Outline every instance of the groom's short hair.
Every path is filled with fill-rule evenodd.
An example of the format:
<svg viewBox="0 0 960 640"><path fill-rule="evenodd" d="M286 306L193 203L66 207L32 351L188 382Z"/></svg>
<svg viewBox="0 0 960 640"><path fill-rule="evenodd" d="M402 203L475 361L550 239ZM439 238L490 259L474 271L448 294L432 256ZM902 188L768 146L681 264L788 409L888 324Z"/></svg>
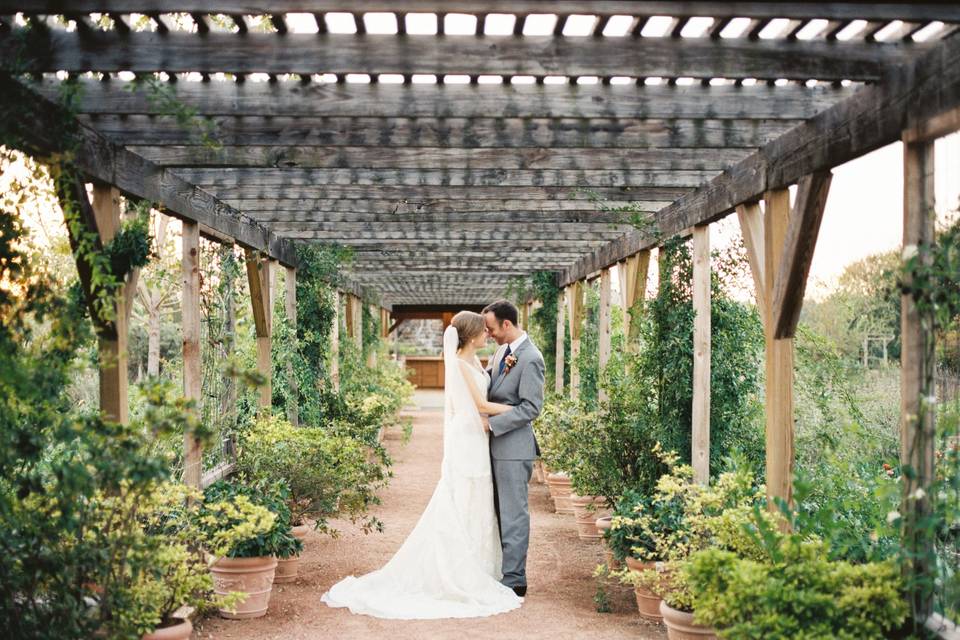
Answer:
<svg viewBox="0 0 960 640"><path fill-rule="evenodd" d="M519 326L519 311L517 307L506 299L500 299L488 305L483 309L483 313L493 313L499 324L508 319L514 326Z"/></svg>

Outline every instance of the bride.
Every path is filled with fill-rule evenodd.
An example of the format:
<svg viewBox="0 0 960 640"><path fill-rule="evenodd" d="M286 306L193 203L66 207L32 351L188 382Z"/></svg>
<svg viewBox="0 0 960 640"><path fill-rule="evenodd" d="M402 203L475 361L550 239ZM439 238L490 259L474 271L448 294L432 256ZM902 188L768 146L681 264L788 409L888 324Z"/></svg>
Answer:
<svg viewBox="0 0 960 640"><path fill-rule="evenodd" d="M352 613L391 619L427 619L481 617L509 611L519 607L523 600L510 588L500 583L502 558L498 523L495 512L488 437L482 426L481 413L492 415L507 412L512 407L486 401L489 379L475 352L486 343L486 335L483 315L461 310L442 336L445 371L445 404L441 477L430 501L414 529L390 561L380 569L359 577L349 576L332 587L321 599L331 607L348 607Z"/></svg>

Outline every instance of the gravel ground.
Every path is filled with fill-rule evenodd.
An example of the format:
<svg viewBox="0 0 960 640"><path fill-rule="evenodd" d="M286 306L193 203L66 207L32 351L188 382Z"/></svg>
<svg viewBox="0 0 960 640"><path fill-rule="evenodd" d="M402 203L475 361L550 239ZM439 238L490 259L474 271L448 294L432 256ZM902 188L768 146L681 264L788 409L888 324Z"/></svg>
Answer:
<svg viewBox="0 0 960 640"><path fill-rule="evenodd" d="M347 575L360 575L382 566L402 543L428 501L438 480L442 443L442 396L437 392L417 392L417 410L409 412L415 423L411 440L404 446L398 429L387 433L387 445L395 460L394 477L382 494L382 503L374 512L385 524L385 533L367 535L347 521L335 523L342 534L336 539L309 532L296 583L275 586L267 616L256 620L234 621L212 617L198 622L194 637L239 640L347 638L381 638L394 640L551 638L561 639L666 638L662 628L645 622L638 616L632 592L616 584L606 589L612 613L597 613L594 598L598 585L591 572L602 559L601 545L578 540L572 515L555 515L545 484L530 484L532 530L528 567L529 591L521 609L483 619L424 621L391 621L350 614L346 609L330 609L319 600L322 592Z"/></svg>

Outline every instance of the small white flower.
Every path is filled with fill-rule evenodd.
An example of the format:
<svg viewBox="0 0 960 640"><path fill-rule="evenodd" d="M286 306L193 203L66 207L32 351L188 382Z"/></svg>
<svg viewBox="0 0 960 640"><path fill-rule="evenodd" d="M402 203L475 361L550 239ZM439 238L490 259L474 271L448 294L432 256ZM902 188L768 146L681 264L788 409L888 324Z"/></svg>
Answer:
<svg viewBox="0 0 960 640"><path fill-rule="evenodd" d="M927 406L936 406L937 404L937 398L934 394L929 396L925 396L923 399Z"/></svg>
<svg viewBox="0 0 960 640"><path fill-rule="evenodd" d="M886 519L889 524L893 524L901 518L900 512L895 510L888 513Z"/></svg>
<svg viewBox="0 0 960 640"><path fill-rule="evenodd" d="M907 260L917 255L918 249L916 245L912 244L908 245L905 245L902 250L902 259Z"/></svg>
<svg viewBox="0 0 960 640"><path fill-rule="evenodd" d="M926 493L923 489L918 487L911 495L910 497L915 500L922 500L926 497Z"/></svg>

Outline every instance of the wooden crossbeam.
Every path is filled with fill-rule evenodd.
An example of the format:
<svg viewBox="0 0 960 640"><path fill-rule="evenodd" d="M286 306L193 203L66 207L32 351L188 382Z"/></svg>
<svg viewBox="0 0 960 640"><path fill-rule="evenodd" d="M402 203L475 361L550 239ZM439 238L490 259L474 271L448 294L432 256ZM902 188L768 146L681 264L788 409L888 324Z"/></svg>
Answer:
<svg viewBox="0 0 960 640"><path fill-rule="evenodd" d="M513 169L600 170L618 168L634 170L721 170L747 157L752 149L694 148L609 149L554 149L543 147L507 149L461 149L424 147L398 148L307 146L231 146L197 146L156 147L135 146L130 149L162 167L288 168L429 169Z"/></svg>
<svg viewBox="0 0 960 640"><path fill-rule="evenodd" d="M880 83L863 88L854 96L828 109L808 122L793 129L697 190L683 197L660 212L657 217L657 236L635 232L609 244L583 260L561 275L560 284L566 284L662 241L662 236L670 236L695 225L719 219L742 203L757 201L766 190L780 188L796 182L806 175L830 169L882 146L899 140L903 129L917 128L924 122L960 106L960 38L948 38L914 62L890 70Z"/></svg>
<svg viewBox="0 0 960 640"><path fill-rule="evenodd" d="M766 144L801 122L796 120L637 118L610 118L568 119L495 117L477 118L453 117L449 118L305 117L224 116L210 119L216 140L221 145L371 146L376 147L507 148L538 147L565 148L751 148ZM101 116L81 116L82 120L119 144L140 146L204 146L203 136L196 127L185 128L172 116L105 115Z"/></svg>
<svg viewBox="0 0 960 640"><path fill-rule="evenodd" d="M201 116L215 116L323 118L342 117L411 118L489 118L497 113L509 118L702 119L748 119L803 120L855 93L854 87L757 86L577 85L466 85L313 83L307 86L289 81L266 83L215 81L206 84L180 83L166 90L171 96ZM119 80L106 83L81 77L77 108L80 113L106 115L169 115L148 86ZM47 78L42 85L42 93L53 100L60 96L63 81Z"/></svg>
<svg viewBox="0 0 960 640"><path fill-rule="evenodd" d="M508 186L432 186L410 185L377 186L371 185L310 185L290 186L280 189L240 184L224 189L210 188L211 192L220 196L226 201L241 207L248 206L251 200L276 201L278 209L289 205L309 207L307 201L320 199L348 201L368 201L371 207L380 207L385 200L393 209L407 203L414 206L423 203L441 207L456 202L461 209L465 206L471 211L483 211L487 209L470 209L472 202L481 207L501 206L502 202L524 200L530 208L548 207L561 200L599 208L604 202L615 208L627 202L674 200L691 192L691 187L594 187L587 189L547 186L524 187ZM353 207L355 202L343 205Z"/></svg>
<svg viewBox="0 0 960 640"><path fill-rule="evenodd" d="M386 224L359 222L339 222L335 223L296 221L268 223L271 228L282 234L299 233L309 234L316 238L343 238L345 242L358 237L384 240L410 238L437 239L501 239L505 241L536 240L546 235L558 239L582 239L586 241L602 241L617 237L633 227L622 224L598 223L540 223L534 222L500 223L495 226L486 221L462 222L453 227L443 222L398 222Z"/></svg>
<svg viewBox="0 0 960 640"><path fill-rule="evenodd" d="M928 48L925 44L895 45L884 43L668 38L598 38L587 40L546 36L498 39L495 45L486 38L448 36L443 38L401 38L393 35L291 34L248 33L241 39L230 33L207 33L201 38L186 32L137 32L126 34L104 31L86 35L54 28L39 34L21 60L25 71L36 72L169 72L301 74L346 73L556 75L651 76L713 78L771 78L841 80L879 80L885 67L906 62L915 52ZM0 54L11 55L21 45L14 33L0 33Z"/></svg>
<svg viewBox="0 0 960 640"><path fill-rule="evenodd" d="M960 9L951 3L931 2L892 2L866 3L853 1L823 3L801 2L740 1L724 2L713 0L659 0L647 1L640 5L630 0L552 0L548 3L538 0L405 0L402 7L404 12L431 13L464 13L482 16L492 13L535 14L547 11L561 15L582 14L603 16L620 15L661 15L691 17L699 16L808 19L813 18L881 20L960 21ZM48 13L59 7L85 13L99 12L140 13L151 11L166 13L185 12L266 14L296 12L322 14L334 11L365 12L395 12L399 7L390 0L190 0L48 0L18 0L15 4L16 10L28 13Z"/></svg>
<svg viewBox="0 0 960 640"><path fill-rule="evenodd" d="M450 191L446 197L429 197L388 199L326 198L320 199L298 198L283 199L265 194L263 198L238 200L227 197L227 201L260 220L298 220L305 219L328 220L383 221L448 220L452 222L468 218L476 220L479 214L485 219L499 221L498 216L508 216L513 219L528 217L544 221L551 216L567 221L612 221L624 219L625 212L612 210L621 205L577 199L538 200L532 197L528 199L462 199L455 197L458 191ZM651 212L659 210L684 193L684 189L657 189L649 193L645 190L631 190L630 211ZM340 192L328 192L333 196ZM527 190L532 195L536 190ZM376 193L370 188L371 196ZM432 192L442 191L442 187Z"/></svg>
<svg viewBox="0 0 960 640"><path fill-rule="evenodd" d="M500 248L507 244L515 251L525 251L538 248L542 249L588 247L595 249L604 245L606 241L601 239L585 239L578 233L569 233L559 238L521 238L509 237L501 232L493 231L487 232L481 239L475 234L453 232L428 236L412 234L407 237L375 238L357 238L329 232L315 232L307 230L286 232L284 236L288 238L323 241L327 243L338 243L344 246L374 248L385 250L440 249L453 247L476 248Z"/></svg>
<svg viewBox="0 0 960 640"><path fill-rule="evenodd" d="M255 211L248 208L244 209L259 221L276 229L273 225L281 223L324 224L338 224L342 223L388 225L408 225L412 223L431 225L455 225L482 222L487 224L496 223L512 228L531 223L540 224L582 224L584 229L596 228L628 223L629 217L624 213L591 211L586 210L532 211L524 209L515 209L507 204L494 201L488 211L483 210L458 212L434 211L388 213L332 212L324 210L296 208ZM662 202L644 209L638 210L652 213L670 203Z"/></svg>
<svg viewBox="0 0 960 640"><path fill-rule="evenodd" d="M75 162L82 171L93 178L115 186L128 195L153 202L171 215L206 226L232 238L242 246L264 251L287 265L296 265L296 256L294 246L207 192L135 154L110 142L94 130L81 126L77 130L79 148L75 155ZM28 119L22 116L6 119L28 147L26 151L42 155L63 151L62 123L69 118L60 107L34 93L18 81L5 74L0 74L0 89L10 102L33 105Z"/></svg>
<svg viewBox="0 0 960 640"><path fill-rule="evenodd" d="M348 185L419 186L549 186L569 188L615 187L697 187L716 176L718 171L698 171L694 170L674 171L616 169L602 170L504 169L401 169L397 170L355 169L197 169L181 168L172 170L185 180L203 186L219 188L243 185L247 187L271 187L304 186L319 184Z"/></svg>

